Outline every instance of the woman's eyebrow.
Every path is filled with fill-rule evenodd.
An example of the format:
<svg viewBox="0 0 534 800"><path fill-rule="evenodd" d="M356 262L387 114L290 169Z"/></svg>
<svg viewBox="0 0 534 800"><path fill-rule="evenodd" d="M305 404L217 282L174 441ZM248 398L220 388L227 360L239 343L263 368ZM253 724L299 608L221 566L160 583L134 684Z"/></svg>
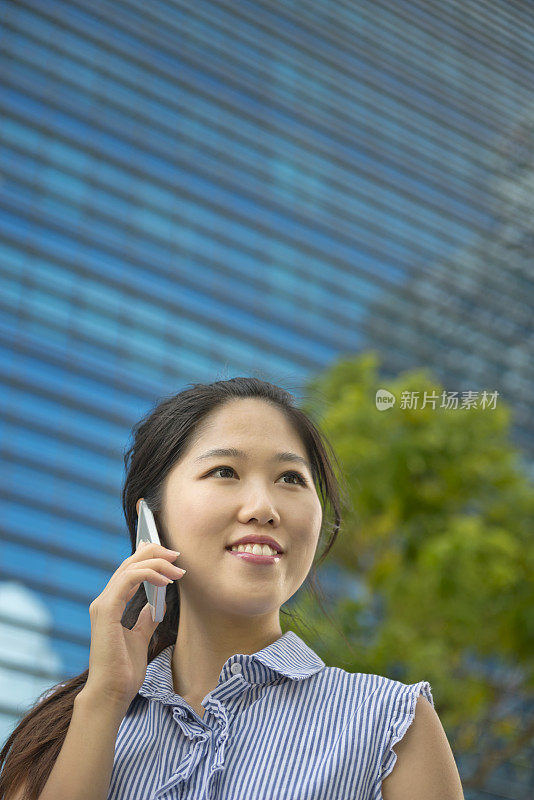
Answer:
<svg viewBox="0 0 534 800"><path fill-rule="evenodd" d="M244 452L235 448L217 448L210 450L194 459L196 461L198 461L216 456L226 456L230 457L241 458L244 460L248 460L248 455ZM302 463L311 471L308 461L303 457L291 452L281 452L276 454L272 457L271 461L281 462L284 461Z"/></svg>

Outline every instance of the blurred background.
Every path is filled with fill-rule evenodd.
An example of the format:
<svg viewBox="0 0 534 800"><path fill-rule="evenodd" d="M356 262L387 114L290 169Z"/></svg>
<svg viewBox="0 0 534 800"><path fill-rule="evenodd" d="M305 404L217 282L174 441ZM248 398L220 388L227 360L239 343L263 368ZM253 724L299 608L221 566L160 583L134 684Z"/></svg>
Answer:
<svg viewBox="0 0 534 800"><path fill-rule="evenodd" d="M90 639L89 605L130 550L120 503L123 461L131 427L162 396L190 384L253 374L284 386L316 414L340 456L354 508L319 574L330 609L352 646L352 653L303 592L289 604L315 631L301 634L329 664L412 682L428 679L463 780L466 800L534 797L533 415L534 191L534 7L524 2L253 0L151 0L4 0L0 9L0 495L0 739L3 743L17 722L50 686L87 668ZM395 395L395 405L382 409L375 399L379 389Z"/></svg>

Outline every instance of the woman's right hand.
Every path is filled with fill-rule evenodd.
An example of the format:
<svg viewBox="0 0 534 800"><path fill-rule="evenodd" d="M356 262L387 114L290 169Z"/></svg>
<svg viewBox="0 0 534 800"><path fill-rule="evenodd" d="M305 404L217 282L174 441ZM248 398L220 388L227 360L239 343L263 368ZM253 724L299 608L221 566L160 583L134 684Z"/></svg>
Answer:
<svg viewBox="0 0 534 800"><path fill-rule="evenodd" d="M177 557L175 552L155 543L141 544L136 552L124 560L113 574L101 594L95 598L89 607L91 626L91 637L88 678L83 690L85 695L90 694L104 698L122 708L126 711L145 679L148 662L148 647L152 636L159 623L152 620L149 602L142 608L135 626L131 630L124 627L121 622L126 605L134 595L141 583L145 580L156 586L165 586L173 580L181 578L185 572L172 563Z"/></svg>

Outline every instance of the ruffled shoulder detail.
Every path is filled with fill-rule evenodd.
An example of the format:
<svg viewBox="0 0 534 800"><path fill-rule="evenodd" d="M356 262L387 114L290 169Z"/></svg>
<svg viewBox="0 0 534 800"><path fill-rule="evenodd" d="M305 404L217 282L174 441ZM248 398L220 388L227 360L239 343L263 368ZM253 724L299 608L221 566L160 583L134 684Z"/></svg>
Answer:
<svg viewBox="0 0 534 800"><path fill-rule="evenodd" d="M384 710L386 724L384 730L384 735L382 746L380 767L371 800L383 800L381 788L383 780L392 772L397 759L397 755L393 748L404 736L414 719L417 700L422 693L434 708L434 703L430 683L426 681L422 681L412 684L405 684L392 680L387 680L388 690Z"/></svg>

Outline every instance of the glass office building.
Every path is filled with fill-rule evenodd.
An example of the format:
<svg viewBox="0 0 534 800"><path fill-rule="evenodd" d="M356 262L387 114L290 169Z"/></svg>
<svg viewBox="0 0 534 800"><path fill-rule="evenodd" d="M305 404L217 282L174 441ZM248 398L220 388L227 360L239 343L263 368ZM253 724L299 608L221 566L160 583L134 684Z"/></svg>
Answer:
<svg viewBox="0 0 534 800"><path fill-rule="evenodd" d="M448 389L495 391L515 410L514 436L531 464L534 453L534 422L528 411L533 385L533 224L530 209L534 178L534 16L526 3L413 0L341 3L311 2L141 0L4 0L0 12L0 318L2 482L3 516L0 546L0 736L4 741L20 714L47 686L87 668L90 637L88 606L129 551L120 504L123 452L131 426L161 396L197 382L257 372L299 394L306 380L337 358L372 348L382 356L384 375L415 366L430 366Z"/></svg>

